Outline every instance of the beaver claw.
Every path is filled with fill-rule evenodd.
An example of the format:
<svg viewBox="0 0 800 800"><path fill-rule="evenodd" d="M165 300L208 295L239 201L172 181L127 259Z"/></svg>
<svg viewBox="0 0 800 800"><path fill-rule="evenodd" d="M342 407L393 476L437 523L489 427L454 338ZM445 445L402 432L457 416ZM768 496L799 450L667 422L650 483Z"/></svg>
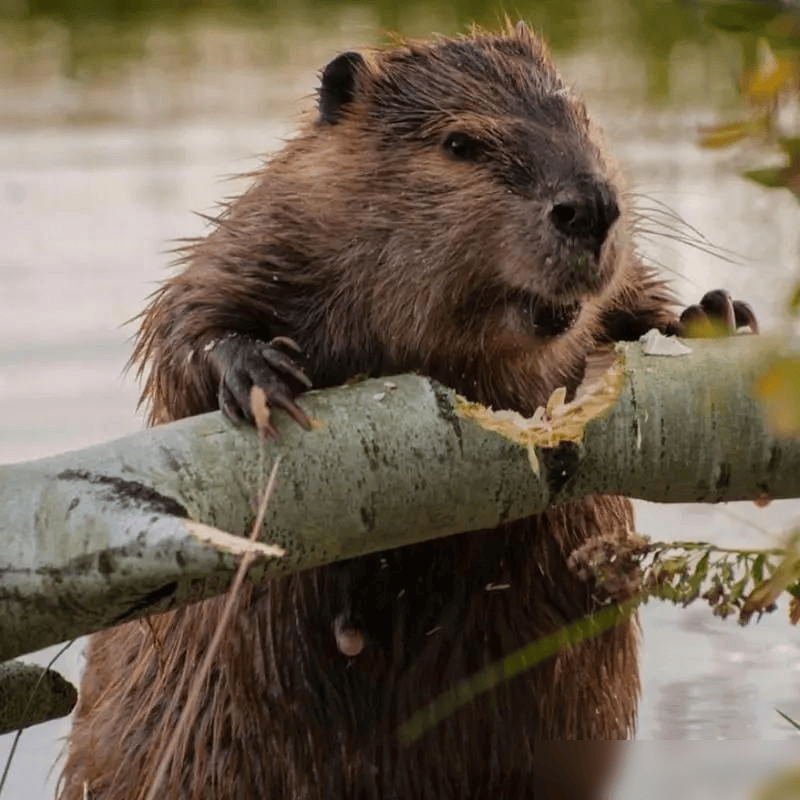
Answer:
<svg viewBox="0 0 800 800"><path fill-rule="evenodd" d="M268 343L245 335L230 334L216 342L209 348L209 359L219 373L218 403L220 408L227 418L235 423L247 422L258 425L261 434L274 438L278 438L278 432L269 421L268 415L264 416L257 414L252 405L252 388L257 387L264 392L266 403L270 409L282 408L299 424L308 430L311 426L309 419L294 399L302 390L311 388L312 383L295 359L302 354L300 347L291 339L283 336L274 338Z"/></svg>
<svg viewBox="0 0 800 800"><path fill-rule="evenodd" d="M699 304L689 306L684 310L671 333L690 338L707 338L734 335L740 327L749 327L752 333L757 334L759 329L756 315L748 303L738 300L733 300L729 292L723 289L706 292Z"/></svg>

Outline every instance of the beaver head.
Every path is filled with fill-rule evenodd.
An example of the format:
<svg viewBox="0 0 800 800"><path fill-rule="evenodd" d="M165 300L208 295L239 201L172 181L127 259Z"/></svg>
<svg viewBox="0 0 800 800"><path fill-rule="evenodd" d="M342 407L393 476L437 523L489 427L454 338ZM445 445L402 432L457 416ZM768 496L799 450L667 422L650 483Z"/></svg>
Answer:
<svg viewBox="0 0 800 800"><path fill-rule="evenodd" d="M322 72L316 114L265 167L253 188L229 207L217 230L198 250L211 247L216 261L235 253L239 277L257 268L271 275L248 302L279 318L269 333L290 335L309 352L309 373L317 386L335 382L360 373L420 370L485 403L535 408L554 387L575 379L603 308L625 277L630 248L618 178L582 102L568 87L553 64L543 43L522 23L498 36L476 32L462 38L407 43L361 55L350 51L333 59Z"/></svg>

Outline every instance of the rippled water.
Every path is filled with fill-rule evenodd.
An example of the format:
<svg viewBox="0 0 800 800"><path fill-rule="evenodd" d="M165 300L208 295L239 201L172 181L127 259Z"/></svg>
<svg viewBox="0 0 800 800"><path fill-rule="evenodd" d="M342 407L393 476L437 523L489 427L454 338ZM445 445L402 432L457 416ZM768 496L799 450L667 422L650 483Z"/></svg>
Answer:
<svg viewBox="0 0 800 800"><path fill-rule="evenodd" d="M315 69L342 47L372 38L363 21L351 31L339 27L331 38L311 40L306 51L254 62L245 57L234 32L200 33L193 41L218 55L175 73L148 57L128 67L118 81L80 82L47 70L18 82L8 72L0 84L0 292L0 462L29 459L124 435L140 428L134 380L124 373L133 328L127 324L164 272L172 239L202 233L204 222L189 211L205 211L242 184L222 182L220 177L253 169L257 155L278 147L315 85ZM794 731L775 713L774 707L800 719L800 640L781 611L745 629L714 618L703 608L683 610L652 603L642 611L644 687L638 743L633 745L617 797L632 800L648 797L749 798L755 783L795 756ZM646 107L646 80L635 60L609 68L607 56L590 48L560 59L568 75L584 90L607 131L612 149L624 163L642 207L674 209L713 242L736 254L732 263L660 237L647 245L648 252L674 272L678 292L692 302L707 289L722 285L753 303L766 327L778 325L785 290L798 267L798 209L788 196L770 195L736 177L736 156L703 152L694 145L696 125L713 117L713 111ZM638 505L638 528L654 538L697 537L733 543L771 544L774 536L800 520L800 502L783 502L758 510L749 504L720 507ZM47 775L68 725L60 721L25 732L5 796L11 800L50 796L54 778ZM62 662L63 670L78 680L80 642ZM748 745L709 745L645 740L748 740ZM154 35L149 47L170 52L163 33ZM9 748L9 737L0 738L0 759ZM700 70L698 80L713 81L713 74Z"/></svg>

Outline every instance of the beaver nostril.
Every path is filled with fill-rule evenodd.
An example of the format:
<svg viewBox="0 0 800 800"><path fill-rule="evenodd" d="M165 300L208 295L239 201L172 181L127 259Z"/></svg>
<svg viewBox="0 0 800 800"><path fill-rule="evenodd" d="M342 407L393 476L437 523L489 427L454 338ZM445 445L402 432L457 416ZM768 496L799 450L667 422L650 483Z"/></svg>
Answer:
<svg viewBox="0 0 800 800"><path fill-rule="evenodd" d="M556 203L551 210L551 217L556 227L563 231L571 225L576 215L576 209L572 204L566 203Z"/></svg>
<svg viewBox="0 0 800 800"><path fill-rule="evenodd" d="M611 227L620 215L620 210L612 191L603 183L593 183L589 186L582 185L563 192L552 205L549 216L554 227L566 237L583 241L592 251L598 251L604 242Z"/></svg>

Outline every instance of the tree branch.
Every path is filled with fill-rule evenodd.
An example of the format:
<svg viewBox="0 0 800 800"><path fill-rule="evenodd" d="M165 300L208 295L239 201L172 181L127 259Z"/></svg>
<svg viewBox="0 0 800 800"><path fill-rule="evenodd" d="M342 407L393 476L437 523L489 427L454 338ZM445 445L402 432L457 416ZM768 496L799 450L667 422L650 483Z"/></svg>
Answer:
<svg viewBox="0 0 800 800"><path fill-rule="evenodd" d="M73 685L54 670L32 664L11 661L0 665L0 735L14 730L65 716L71 712L77 699L77 690Z"/></svg>
<svg viewBox="0 0 800 800"><path fill-rule="evenodd" d="M0 660L226 590L246 542L223 533L244 534L255 516L253 506L276 456L282 456L277 489L264 522L262 559L249 571L251 579L262 580L338 560L458 532L486 528L542 511L546 506L597 493L616 493L663 502L709 501L800 496L800 442L771 437L750 390L773 344L763 338L741 337L711 342L692 342L693 354L674 358L644 357L638 345L623 347L626 380L619 401L608 415L588 424L583 443L537 450L540 474L534 475L525 449L461 416L455 394L426 378L408 375L303 395L302 403L316 425L306 433L280 413L275 416L282 440L261 445L252 429L233 427L217 413L183 420L102 445L38 461L0 467Z"/></svg>

